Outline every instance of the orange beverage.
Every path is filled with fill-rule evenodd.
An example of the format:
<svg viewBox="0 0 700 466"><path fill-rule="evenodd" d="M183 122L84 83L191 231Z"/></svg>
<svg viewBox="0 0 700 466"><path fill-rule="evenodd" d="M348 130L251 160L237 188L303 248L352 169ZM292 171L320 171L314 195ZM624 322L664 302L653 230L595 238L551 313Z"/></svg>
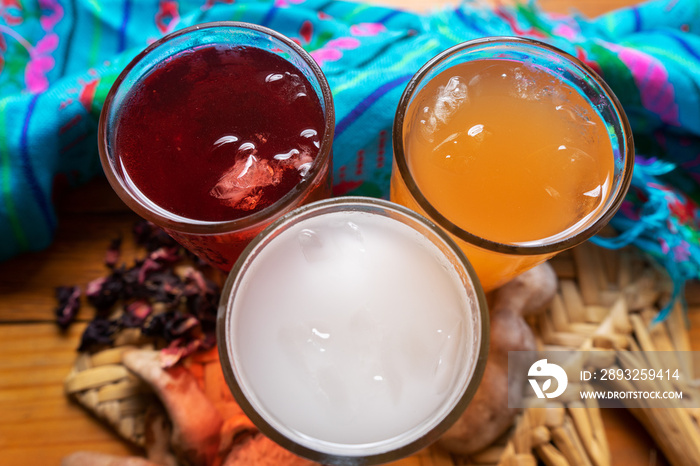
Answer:
<svg viewBox="0 0 700 466"><path fill-rule="evenodd" d="M530 41L509 39L504 42L489 40L460 46L455 51L471 53L469 47L523 46L532 48L510 56L499 53L477 54L476 59L458 60L443 68L429 68L426 75L412 81L403 97L395 127L395 163L392 179L391 199L430 217L454 236L474 266L485 289L492 289L554 254L587 238L604 225L617 208L630 181L623 176L628 168L631 175L631 140L624 115L606 86L586 68L561 53ZM588 80L569 79L570 72L563 72L563 65L576 65L578 70L588 72ZM581 84L599 83L598 89L581 89ZM555 59L546 60L551 53Z"/></svg>

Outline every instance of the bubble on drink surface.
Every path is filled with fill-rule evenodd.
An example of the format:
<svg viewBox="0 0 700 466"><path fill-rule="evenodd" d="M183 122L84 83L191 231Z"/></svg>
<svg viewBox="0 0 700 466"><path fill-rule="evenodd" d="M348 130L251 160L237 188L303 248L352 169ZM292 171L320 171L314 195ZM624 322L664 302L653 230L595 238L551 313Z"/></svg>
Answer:
<svg viewBox="0 0 700 466"><path fill-rule="evenodd" d="M312 129L304 129L300 134L301 137L309 139L310 141L317 149L320 148L320 142L318 139L318 133L316 130Z"/></svg>
<svg viewBox="0 0 700 466"><path fill-rule="evenodd" d="M273 86L277 86L275 88L278 93L286 103L293 103L300 98L307 97L307 89L303 78L296 74L287 71L283 73L273 73L266 76L265 82Z"/></svg>
<svg viewBox="0 0 700 466"><path fill-rule="evenodd" d="M225 135L216 140L213 145L215 149L223 146L227 144L231 144L236 142L240 139L234 135Z"/></svg>
<svg viewBox="0 0 700 466"><path fill-rule="evenodd" d="M272 73L268 75L267 75L265 79L265 82L270 83L270 82L274 82L284 78L284 75L279 73Z"/></svg>
<svg viewBox="0 0 700 466"><path fill-rule="evenodd" d="M298 148L294 148L286 152L280 153L273 156L273 159L278 162L277 165L281 170L289 169L293 169L297 170L301 178L305 178L308 174L312 167L314 158L313 152L310 147L298 146Z"/></svg>
<svg viewBox="0 0 700 466"><path fill-rule="evenodd" d="M468 101L468 89L460 76L452 76L445 85L439 87L433 102L428 102L420 116L422 124L421 129L421 135L430 142L433 142L434 133L443 125L447 123L454 114L459 111L460 107Z"/></svg>
<svg viewBox="0 0 700 466"><path fill-rule="evenodd" d="M282 160L280 161L288 160L293 157L299 155L300 153L298 149L292 149L289 151L284 153L280 153L273 156L274 160Z"/></svg>

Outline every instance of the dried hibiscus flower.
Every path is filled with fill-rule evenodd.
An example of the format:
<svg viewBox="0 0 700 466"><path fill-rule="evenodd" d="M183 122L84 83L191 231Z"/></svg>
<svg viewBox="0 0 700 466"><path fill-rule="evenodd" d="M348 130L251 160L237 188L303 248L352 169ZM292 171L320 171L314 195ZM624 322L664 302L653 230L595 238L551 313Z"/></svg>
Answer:
<svg viewBox="0 0 700 466"><path fill-rule="evenodd" d="M215 326L220 290L219 286L206 275L217 273L179 245L161 229L147 221L139 221L133 227L134 241L147 251L145 257L134 260L130 267L125 264L117 265L121 258L121 237L111 241L104 257L109 273L88 283L85 294L88 302L96 311L95 317L88 325L82 337L79 350L84 351L96 350L113 344L116 336L124 329L140 329L140 334L162 348L164 365L171 366L196 351L212 348L215 343ZM58 324L65 328L73 319L80 303L80 289L76 287L62 287L57 293L58 305L56 312Z"/></svg>
<svg viewBox="0 0 700 466"><path fill-rule="evenodd" d="M108 346L112 344L114 335L118 329L118 326L116 322L100 317L95 317L88 325L82 335L78 351L86 351L98 347Z"/></svg>
<svg viewBox="0 0 700 466"><path fill-rule="evenodd" d="M122 237L120 236L112 240L105 254L105 265L109 268L114 268L119 260L121 255L121 251Z"/></svg>
<svg viewBox="0 0 700 466"><path fill-rule="evenodd" d="M58 302L58 305L55 311L56 319L59 326L63 329L67 328L74 319L80 307L80 301L81 291L79 287L75 286L71 287L65 286L61 286L56 289L56 298Z"/></svg>

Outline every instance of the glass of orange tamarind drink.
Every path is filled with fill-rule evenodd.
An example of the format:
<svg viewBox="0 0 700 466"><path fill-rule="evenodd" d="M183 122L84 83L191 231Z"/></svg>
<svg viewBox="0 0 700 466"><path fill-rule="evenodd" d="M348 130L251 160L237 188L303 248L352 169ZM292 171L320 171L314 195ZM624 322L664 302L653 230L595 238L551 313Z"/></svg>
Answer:
<svg viewBox="0 0 700 466"><path fill-rule="evenodd" d="M410 81L400 100L393 128L394 158L391 185L391 200L425 215L452 236L472 263L485 291L491 290L558 253L579 244L597 233L612 217L620 206L631 182L634 160L633 139L627 118L618 100L603 79L578 59L552 46L525 38L493 37L462 43L440 54L424 65Z"/></svg>

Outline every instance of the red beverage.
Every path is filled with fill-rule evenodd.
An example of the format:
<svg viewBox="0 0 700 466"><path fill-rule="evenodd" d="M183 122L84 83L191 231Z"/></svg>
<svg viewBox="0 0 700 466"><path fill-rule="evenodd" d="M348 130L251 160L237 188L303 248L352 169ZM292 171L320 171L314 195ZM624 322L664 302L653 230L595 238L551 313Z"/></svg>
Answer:
<svg viewBox="0 0 700 466"><path fill-rule="evenodd" d="M211 221L234 220L271 205L292 189L305 176L319 150L325 120L319 100L309 81L294 65L274 53L251 47L226 47L208 46L177 56L148 74L131 94L122 110L115 132L115 148L127 174L138 188L148 199L169 212L186 218Z"/></svg>
<svg viewBox="0 0 700 466"><path fill-rule="evenodd" d="M213 265L228 272L250 240L276 219L304 204L330 196L334 115L332 96L324 75L313 59L292 40L264 27L244 23L220 22L198 25L175 32L154 43L135 58L117 78L105 101L100 120L99 145L101 160L107 178L121 199L138 214L163 228L181 244Z"/></svg>

